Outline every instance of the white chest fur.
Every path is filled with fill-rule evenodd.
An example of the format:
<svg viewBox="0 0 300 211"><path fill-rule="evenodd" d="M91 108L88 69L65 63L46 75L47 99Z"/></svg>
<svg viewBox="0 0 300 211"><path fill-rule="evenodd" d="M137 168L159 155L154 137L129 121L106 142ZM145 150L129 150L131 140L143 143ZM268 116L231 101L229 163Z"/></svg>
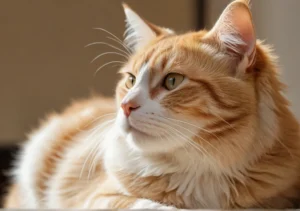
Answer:
<svg viewBox="0 0 300 211"><path fill-rule="evenodd" d="M155 159L155 155L151 158L140 152L133 151L127 146L126 141L121 138L117 138L114 140L110 140L109 144L105 146L104 161L105 167L108 172L124 171L141 176L141 177L171 175L168 187L166 191L176 190L177 194L181 196L188 208L221 208L221 197L230 195L230 184L225 177L217 176L218 171L216 167L214 169L215 162L206 156L202 157L194 150L181 150L178 152L172 152L173 158L168 160ZM122 190L122 193L127 193L127 190Z"/></svg>

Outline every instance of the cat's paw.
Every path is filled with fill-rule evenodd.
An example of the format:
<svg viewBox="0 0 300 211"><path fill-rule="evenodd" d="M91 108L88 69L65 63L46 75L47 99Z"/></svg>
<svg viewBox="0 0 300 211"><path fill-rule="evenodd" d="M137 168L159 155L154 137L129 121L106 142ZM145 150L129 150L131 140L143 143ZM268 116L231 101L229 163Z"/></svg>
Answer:
<svg viewBox="0 0 300 211"><path fill-rule="evenodd" d="M152 209L169 210L178 210L174 207L165 205L149 200L145 199L138 199L132 206L131 208L134 209Z"/></svg>

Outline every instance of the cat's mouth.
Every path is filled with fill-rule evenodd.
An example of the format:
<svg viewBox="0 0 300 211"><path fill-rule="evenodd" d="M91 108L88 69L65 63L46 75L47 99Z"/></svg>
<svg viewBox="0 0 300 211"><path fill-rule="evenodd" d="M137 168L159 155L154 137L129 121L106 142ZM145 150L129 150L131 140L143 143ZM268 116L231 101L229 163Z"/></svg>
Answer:
<svg viewBox="0 0 300 211"><path fill-rule="evenodd" d="M138 138L152 138L156 136L154 134L153 136L153 131L149 128L147 128L147 125L146 125L141 122L137 120L132 117L126 118L122 115L121 114L119 119L118 117L118 123L122 130L125 134L130 134Z"/></svg>

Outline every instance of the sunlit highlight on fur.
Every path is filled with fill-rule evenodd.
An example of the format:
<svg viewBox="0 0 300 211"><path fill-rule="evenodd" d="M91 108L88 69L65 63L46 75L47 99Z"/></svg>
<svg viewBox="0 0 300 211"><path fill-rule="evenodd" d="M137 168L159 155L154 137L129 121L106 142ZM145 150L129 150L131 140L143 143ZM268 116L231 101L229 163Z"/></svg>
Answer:
<svg viewBox="0 0 300 211"><path fill-rule="evenodd" d="M112 47L119 52L109 52L129 58L119 71L123 76L116 88L116 100L97 98L77 102L60 114L50 115L40 128L30 135L18 160L14 174L14 183L6 199L6 207L15 208L91 208L95 209L116 208L134 208L165 209L182 208L189 209L212 208L295 208L299 201L300 150L299 125L289 109L289 104L282 94L283 85L279 80L276 59L268 46L256 39L248 2L239 0L232 3L227 7L212 30L195 32L177 35L171 30L157 26L144 20L126 5L124 7L128 25L125 40L130 47L122 45L124 49ZM168 90L163 86L165 78L169 73L178 73L185 77L174 90ZM121 107L121 103L134 102L139 107L126 116ZM136 77L136 82L130 90L124 85L129 73ZM99 29L111 35L116 42L120 43L117 37L104 29ZM100 54L96 59L106 54Z"/></svg>

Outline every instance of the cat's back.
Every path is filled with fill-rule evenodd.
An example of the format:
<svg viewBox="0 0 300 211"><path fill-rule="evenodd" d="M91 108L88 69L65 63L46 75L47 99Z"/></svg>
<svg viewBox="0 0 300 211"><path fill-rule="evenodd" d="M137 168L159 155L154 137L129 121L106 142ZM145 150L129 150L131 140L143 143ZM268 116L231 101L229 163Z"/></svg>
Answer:
<svg viewBox="0 0 300 211"><path fill-rule="evenodd" d="M15 180L4 203L6 207L15 208L19 207L28 208L33 208L44 207L42 203L51 188L51 180L55 179L61 170L59 169L67 159L66 156L71 153L76 154L80 157L80 149L84 150L85 134L94 127L96 123L102 119L113 117L115 110L115 105L113 99L98 97L94 97L87 100L76 101L64 111L59 114L51 114L41 124L38 129L31 134L22 149L14 172L15 176ZM76 150L76 152L71 152Z"/></svg>

